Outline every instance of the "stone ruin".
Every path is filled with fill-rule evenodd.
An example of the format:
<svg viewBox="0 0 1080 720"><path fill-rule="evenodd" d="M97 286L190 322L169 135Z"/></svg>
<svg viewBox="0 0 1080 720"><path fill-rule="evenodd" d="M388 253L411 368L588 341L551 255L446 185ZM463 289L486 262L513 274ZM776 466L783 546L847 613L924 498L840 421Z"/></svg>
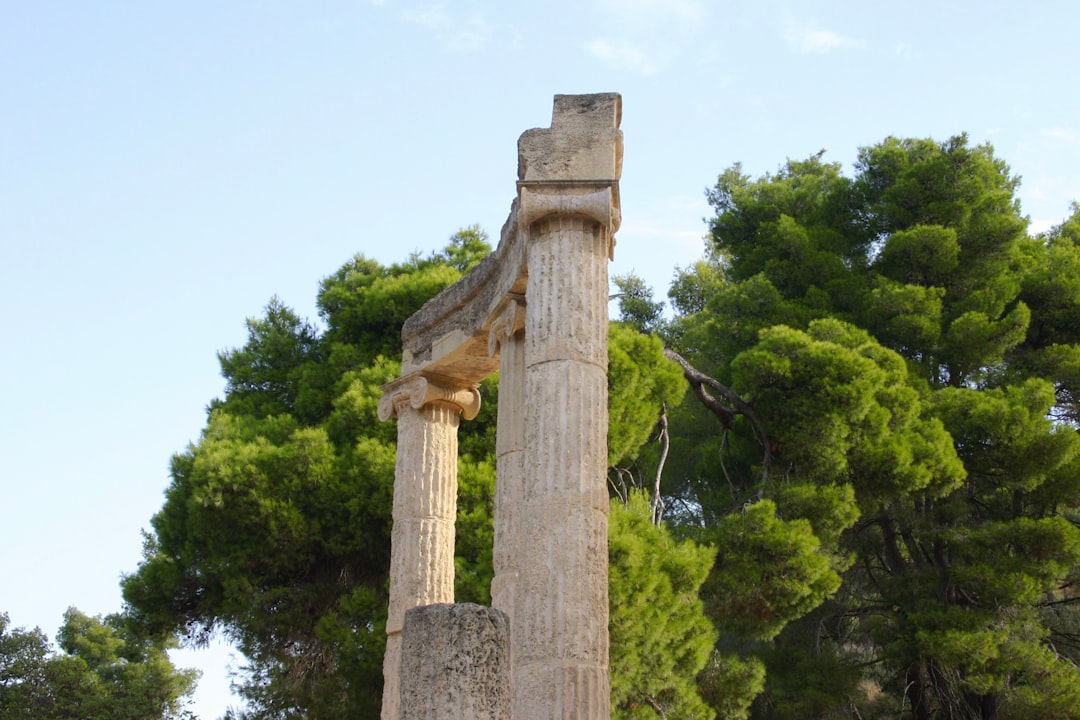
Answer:
<svg viewBox="0 0 1080 720"><path fill-rule="evenodd" d="M551 128L527 130L519 139L517 195L495 251L464 278L432 299L404 324L402 376L385 386L378 412L381 419L397 418L398 436L393 507L392 551L382 720L425 718L542 720L553 719L603 720L609 717L607 517L607 396L608 270L620 221L619 181L622 161L621 98L618 94L555 95ZM496 372L500 375L492 608L453 604L458 418L474 419L480 406L479 382Z"/></svg>

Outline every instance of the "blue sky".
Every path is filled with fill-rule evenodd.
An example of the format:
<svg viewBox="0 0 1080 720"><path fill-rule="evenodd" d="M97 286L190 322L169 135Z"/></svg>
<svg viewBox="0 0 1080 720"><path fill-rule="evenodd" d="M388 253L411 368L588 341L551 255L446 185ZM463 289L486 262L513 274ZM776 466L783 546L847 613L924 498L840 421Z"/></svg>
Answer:
<svg viewBox="0 0 1080 720"><path fill-rule="evenodd" d="M590 0L538 2L359 0L150 3L0 0L0 306L9 313L0 353L0 606L17 626L38 626L53 636L69 604L93 614L120 610L118 578L138 565L142 530L161 504L169 457L199 436L208 402L223 390L215 353L245 341L244 318L258 314L273 294L311 318L318 282L358 252L388 263L441 247L456 229L478 223L496 238L514 195L517 137L528 128L549 126L553 94L620 91L624 104L623 220L612 273L638 272L663 296L674 269L701 256L706 187L737 160L755 176L820 151L849 170L858 148L890 136L947 138L962 131L994 148L1022 179L1021 205L1038 231L1062 220L1080 194L1080 101L1075 90L1080 6L1073 2L811 2L671 0ZM220 716L228 702L220 652L193 656L207 670L196 709L207 720Z"/></svg>

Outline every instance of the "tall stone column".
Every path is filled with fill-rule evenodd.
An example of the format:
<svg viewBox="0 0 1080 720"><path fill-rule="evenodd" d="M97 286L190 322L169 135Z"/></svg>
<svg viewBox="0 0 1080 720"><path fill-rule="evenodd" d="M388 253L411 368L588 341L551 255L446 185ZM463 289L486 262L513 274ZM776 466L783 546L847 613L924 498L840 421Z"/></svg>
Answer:
<svg viewBox="0 0 1080 720"><path fill-rule="evenodd" d="M527 308L525 331L525 489L521 512L519 566L513 637L514 720L602 720L610 716L610 689L608 667L607 466L607 264L611 247L611 227L599 219L611 215L611 190L582 195L537 196L522 189L523 217L529 223Z"/></svg>
<svg viewBox="0 0 1080 720"><path fill-rule="evenodd" d="M496 487L495 492L493 560L494 576L491 587L492 606L512 618L514 613L515 591L518 579L518 557L517 540L524 489L525 413L525 362L523 333L525 318L524 297L512 297L497 315L490 328L489 353L500 352L498 413L496 447Z"/></svg>
<svg viewBox="0 0 1080 720"><path fill-rule="evenodd" d="M390 581L382 713L381 720L398 720L400 699L401 635L405 612L412 607L454 602L454 551L457 486L457 430L461 413L470 420L479 410L479 392L474 388L457 388L440 385L421 375L413 374L386 385L378 410L382 421L397 416L398 433L392 518Z"/></svg>

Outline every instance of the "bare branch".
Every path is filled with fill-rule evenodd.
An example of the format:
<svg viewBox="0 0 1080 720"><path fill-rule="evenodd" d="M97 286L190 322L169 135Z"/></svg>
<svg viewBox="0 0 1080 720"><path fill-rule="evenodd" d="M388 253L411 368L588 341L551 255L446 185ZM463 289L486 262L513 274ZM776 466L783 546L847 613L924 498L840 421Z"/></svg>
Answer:
<svg viewBox="0 0 1080 720"><path fill-rule="evenodd" d="M667 716L666 712L662 705L650 694L647 694L644 698L645 702L657 713L660 718L666 720Z"/></svg>
<svg viewBox="0 0 1080 720"><path fill-rule="evenodd" d="M661 493L660 487L662 474L670 448L670 443L666 404L662 404L659 417L659 432L658 439L661 443L662 449L655 476L651 505L651 518L653 525L659 526L662 522L665 506Z"/></svg>

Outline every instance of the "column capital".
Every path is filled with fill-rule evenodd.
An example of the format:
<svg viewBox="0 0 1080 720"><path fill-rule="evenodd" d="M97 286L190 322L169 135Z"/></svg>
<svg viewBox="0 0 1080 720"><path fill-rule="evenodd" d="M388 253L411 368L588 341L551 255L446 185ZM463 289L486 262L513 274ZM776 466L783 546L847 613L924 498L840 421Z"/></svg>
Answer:
<svg viewBox="0 0 1080 720"><path fill-rule="evenodd" d="M523 330L525 326L525 300L523 295L512 294L505 300L493 314L489 329L488 350L489 356L494 356L502 344L507 340Z"/></svg>
<svg viewBox="0 0 1080 720"><path fill-rule="evenodd" d="M447 379L435 378L417 372L401 377L381 387L384 393L378 404L378 415L381 421L385 421L397 416L399 407L406 404L417 411L432 402L445 402L456 406L467 421L475 418L480 409L480 392L475 386L463 386Z"/></svg>
<svg viewBox="0 0 1080 720"><path fill-rule="evenodd" d="M613 233L617 231L621 222L621 211L619 206L617 180L606 182L519 182L519 223L526 227L548 215L581 215L594 220L609 229Z"/></svg>
<svg viewBox="0 0 1080 720"><path fill-rule="evenodd" d="M615 240L614 236L622 223L617 180L589 182L519 182L519 225L525 229L538 221L551 216L582 216L599 223L607 232L610 239L609 259L613 259Z"/></svg>

